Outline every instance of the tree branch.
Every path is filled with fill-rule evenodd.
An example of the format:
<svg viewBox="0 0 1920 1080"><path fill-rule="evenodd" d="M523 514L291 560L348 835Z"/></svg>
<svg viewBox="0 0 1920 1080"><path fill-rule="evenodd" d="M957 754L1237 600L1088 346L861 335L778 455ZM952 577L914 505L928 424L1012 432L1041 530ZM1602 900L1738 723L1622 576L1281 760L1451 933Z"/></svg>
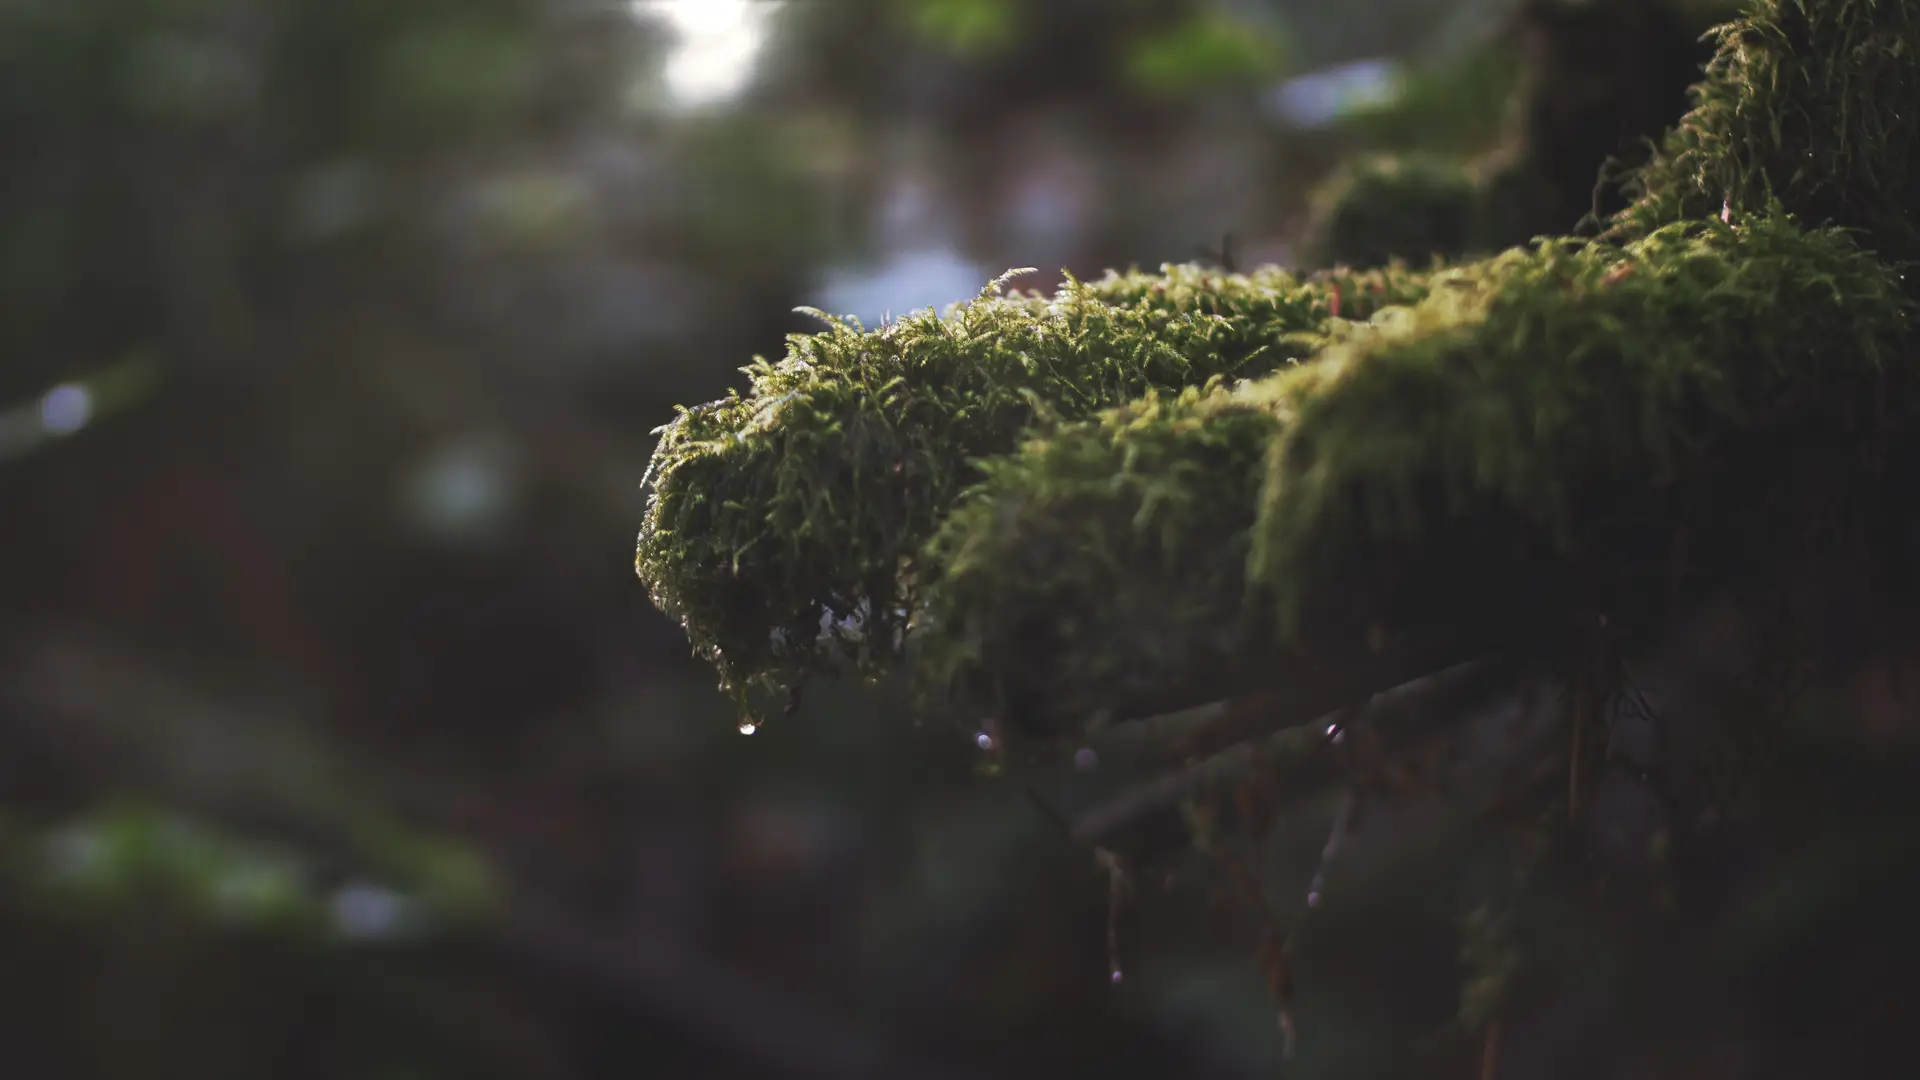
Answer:
<svg viewBox="0 0 1920 1080"><path fill-rule="evenodd" d="M1295 722L1274 733L1239 743L1185 768L1139 786L1081 816L1072 827L1076 842L1096 844L1143 818L1172 807L1192 793L1214 784L1238 781L1261 771L1299 785L1312 783L1331 773L1334 765L1321 751L1328 743L1329 728L1365 720L1383 735L1398 735L1434 728L1460 719L1463 709L1512 680L1516 665L1496 657L1486 657L1429 674L1361 699L1359 714L1342 718L1349 706L1323 712L1310 723ZM1139 723L1159 723L1191 740L1197 733L1212 738L1235 730L1231 709L1210 706ZM1257 715L1238 722L1237 730L1257 729L1262 719ZM1154 742L1166 746L1164 730Z"/></svg>
<svg viewBox="0 0 1920 1080"><path fill-rule="evenodd" d="M1143 765L1184 761L1208 756L1274 732L1316 723L1338 710L1488 654L1488 634L1448 631L1415 636L1387 649L1360 655L1326 656L1294 650L1259 665L1246 665L1228 677L1211 682L1217 695L1223 687L1227 695L1194 707L1202 695L1173 693L1156 702L1143 702L1129 712L1142 716L1097 732L1090 742L1103 761Z"/></svg>

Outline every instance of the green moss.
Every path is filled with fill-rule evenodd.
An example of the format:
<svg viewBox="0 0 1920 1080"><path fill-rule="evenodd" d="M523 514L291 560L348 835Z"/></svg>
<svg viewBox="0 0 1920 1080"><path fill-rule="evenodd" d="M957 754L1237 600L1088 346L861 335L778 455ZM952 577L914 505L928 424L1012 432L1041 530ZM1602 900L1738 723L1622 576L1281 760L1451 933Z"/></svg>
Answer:
<svg viewBox="0 0 1920 1080"><path fill-rule="evenodd" d="M1636 200L1616 222L1622 235L1639 235L1675 220L1762 210L1774 199L1810 225L1831 224L1864 230L1871 248L1898 261L1920 257L1920 230L1911 211L1920 173L1920 0L1755 0L1747 15L1714 31L1717 49L1691 110L1633 182Z"/></svg>
<svg viewBox="0 0 1920 1080"><path fill-rule="evenodd" d="M1345 167L1315 193L1300 251L1305 265L1371 267L1387 265L1396 259L1456 258L1473 248L1480 233L1478 191L1473 171L1466 165L1439 158L1416 156L1367 156Z"/></svg>
<svg viewBox="0 0 1920 1080"><path fill-rule="evenodd" d="M698 652L718 664L724 683L737 692L792 684L819 670L876 673L896 656L913 593L913 556L962 489L977 478L975 459L1009 451L1035 423L1080 418L1146 393L1264 374L1311 352L1351 317L1422 295L1422 278L1399 269L1302 280L1276 270L1225 276L1193 267L1172 267L1159 274L1114 274L1091 284L1071 283L1055 297L1001 295L997 286L942 318L923 312L872 332L836 323L827 332L793 337L784 360L750 366L748 392L690 410L665 427L650 473L652 492L635 564L658 606L682 622Z"/></svg>
<svg viewBox="0 0 1920 1080"><path fill-rule="evenodd" d="M1548 0L1523 5L1477 63L1490 72L1502 62L1511 70L1503 82L1481 79L1480 86L1499 88L1506 104L1479 98L1482 119L1498 127L1497 137L1454 147L1455 156L1364 157L1337 172L1314 196L1302 248L1306 265L1379 265L1394 255L1417 260L1436 254L1448 259L1495 252L1542 237L1584 230L1590 215L1605 221L1627 204L1617 184L1622 173L1646 160L1653 144L1688 110L1688 95L1711 51L1699 43L1703 32L1732 14L1721 0L1699 7L1666 0L1631 0L1602 4ZM1431 110L1432 104L1408 100L1394 109L1416 118Z"/></svg>
<svg viewBox="0 0 1920 1080"><path fill-rule="evenodd" d="M817 671L879 672L895 662L912 621L922 675L980 705L1020 700L1067 720L1264 656L1286 641L1334 651L1363 647L1379 627L1438 620L1472 606L1526 554L1530 588L1577 580L1591 592L1636 588L1707 488L1764 492L1802 434L1835 443L1911 419L1910 365L1889 363L1907 332L1903 277L1861 248L1905 261L1920 250L1911 214L1917 0L1760 0L1750 15L1718 32L1718 50L1691 112L1634 182L1635 200L1602 243L1551 242L1429 277L1399 270L1302 281L1273 270L1226 278L1190 268L1112 277L1050 297L987 295L942 319L922 314L870 333L848 325L793 340L785 360L751 366L749 391L688 412L663 430L636 566L652 592L736 691L794 683ZM1428 174L1374 170L1396 207L1454 212L1466 188L1448 168ZM1724 495L1714 507L1759 531L1763 500ZM1801 230L1783 215L1855 231Z"/></svg>
<svg viewBox="0 0 1920 1080"><path fill-rule="evenodd" d="M1286 642L1328 654L1364 649L1375 628L1448 621L1465 609L1492 607L1514 586L1566 577L1606 590L1638 567L1673 536L1681 509L1659 495L1712 475L1711 489L1750 493L1770 483L1761 459L1723 452L1747 439L1811 430L1873 441L1912 416L1911 375L1893 361L1909 315L1895 275L1835 231L1805 232L1778 216L1670 226L1624 248L1556 241L1436 276L1430 296L1328 346L1315 361L1236 388L1151 398L1027 442L1018 453L995 463L930 544L919 666L929 685L984 707L1018 708L1058 728L1180 687L1217 685L1223 670L1271 663Z"/></svg>

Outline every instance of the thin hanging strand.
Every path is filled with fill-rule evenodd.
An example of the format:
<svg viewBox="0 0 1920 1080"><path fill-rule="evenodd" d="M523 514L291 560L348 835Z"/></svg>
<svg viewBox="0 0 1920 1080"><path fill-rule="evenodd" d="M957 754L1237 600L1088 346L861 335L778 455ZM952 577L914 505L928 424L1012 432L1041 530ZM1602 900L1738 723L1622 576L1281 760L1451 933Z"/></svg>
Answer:
<svg viewBox="0 0 1920 1080"><path fill-rule="evenodd" d="M1104 847L1096 847L1095 852L1097 863L1108 872L1109 880L1109 901L1106 933L1107 955L1111 983L1120 983L1124 978L1120 955L1119 934L1119 916L1126 896L1128 880L1122 860L1116 853Z"/></svg>

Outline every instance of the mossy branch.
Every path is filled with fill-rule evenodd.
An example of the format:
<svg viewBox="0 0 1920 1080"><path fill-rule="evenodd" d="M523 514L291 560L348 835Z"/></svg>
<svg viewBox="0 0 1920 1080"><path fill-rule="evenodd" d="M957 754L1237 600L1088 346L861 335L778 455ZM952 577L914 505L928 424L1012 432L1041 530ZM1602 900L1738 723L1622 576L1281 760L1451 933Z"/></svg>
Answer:
<svg viewBox="0 0 1920 1080"><path fill-rule="evenodd" d="M949 517L925 553L920 670L931 687L1026 719L1041 730L1075 730L1096 714L1118 715L1173 688L1220 683L1236 672L1274 679L1346 665L1357 667L1404 635L1445 642L1447 628L1489 623L1513 632L1533 615L1574 606L1576 591L1612 590L1644 566L1647 547L1670 542L1681 509L1644 496L1701 482L1766 484L1765 464L1715 456L1743 439L1810 435L1874 444L1913 418L1912 380L1896 360L1910 317L1895 274L1836 231L1804 231L1778 215L1669 226L1623 248L1558 241L1436 276L1430 296L1326 347L1315 360L1251 383L1148 398L1085 423L1065 426L985 465L986 479Z"/></svg>
<svg viewBox="0 0 1920 1080"><path fill-rule="evenodd" d="M1276 270L1225 276L1194 267L1169 267L1157 274L1112 274L1094 283L1071 282L1055 296L1003 295L999 282L943 317L923 311L871 332L837 320L823 333L794 336L785 359L749 366L750 389L683 413L665 428L648 477L652 491L635 563L657 604L682 622L699 653L716 663L730 689L778 688L824 670L876 674L897 658L916 586L916 553L963 488L979 478L978 459L1013 450L1023 435L1057 421L1079 419L1147 393L1266 374L1310 353L1352 317L1423 295L1424 278L1399 269L1301 278Z"/></svg>
<svg viewBox="0 0 1920 1080"><path fill-rule="evenodd" d="M1694 108L1635 181L1638 197L1599 242L1552 241L1434 274L1218 275L1190 267L1071 284L1054 297L1003 295L998 286L940 318L925 312L871 332L846 323L792 339L785 359L752 365L748 392L686 412L663 430L635 564L652 592L736 693L795 684L815 672L883 673L911 652L922 687L1050 732L1278 685L1305 692L1330 672L1349 672L1359 694L1393 675L1397 651L1433 649L1440 664L1594 607L1658 609L1667 551L1686 535L1698 561L1767 524L1726 486L1765 487L1806 448L1870 457L1912 426L1914 402L1904 264L1920 247L1910 212L1920 0L1763 0L1723 30Z"/></svg>

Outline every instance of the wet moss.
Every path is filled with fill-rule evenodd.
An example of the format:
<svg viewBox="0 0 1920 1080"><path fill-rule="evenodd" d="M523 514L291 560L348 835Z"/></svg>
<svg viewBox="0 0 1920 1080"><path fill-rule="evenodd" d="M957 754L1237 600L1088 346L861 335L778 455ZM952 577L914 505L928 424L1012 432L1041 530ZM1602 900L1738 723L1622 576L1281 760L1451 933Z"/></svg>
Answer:
<svg viewBox="0 0 1920 1080"><path fill-rule="evenodd" d="M738 694L794 684L819 671L876 674L894 660L913 600L916 553L961 490L978 477L977 459L1010 451L1033 426L1080 418L1147 393L1261 375L1310 355L1352 317L1424 294L1423 276L1396 269L1301 278L1273 269L1228 276L1193 267L1170 267L1157 274L1113 274L1093 283L1071 283L1055 296L1004 295L998 283L943 318L925 311L873 331L834 321L823 333L794 336L784 359L749 366L749 389L683 413L664 429L648 478L652 494L636 552L636 568L658 606L682 622L698 653L718 665L724 684Z"/></svg>
<svg viewBox="0 0 1920 1080"><path fill-rule="evenodd" d="M942 318L923 313L871 332L843 324L792 339L785 359L750 366L748 390L685 413L662 430L635 565L653 595L736 692L791 685L819 672L883 673L901 661L911 627L913 666L926 687L983 708L1024 710L1059 728L1280 655L1354 652L1407 625L1505 616L1484 598L1517 583L1539 609L1629 603L1682 527L1713 518L1706 560L1729 558L1743 532L1767 533L1777 477L1804 445L1840 449L1827 465L1844 473L1913 428L1915 397L1903 264L1920 246L1906 203L1912 172L1916 0L1764 0L1725 30L1693 110L1635 181L1635 199L1599 241L1554 240L1436 272L1217 275L1189 267L1071 284L1055 297L987 294Z"/></svg>
<svg viewBox="0 0 1920 1080"><path fill-rule="evenodd" d="M1360 650L1374 630L1456 618L1465 605L1486 607L1529 573L1536 584L1567 578L1610 589L1674 534L1678 505L1649 496L1710 477L1715 490L1753 490L1769 483L1760 459L1722 453L1753 439L1820 432L1874 446L1911 426L1916 398L1900 352L1910 316L1895 274L1836 231L1807 231L1772 215L1668 226L1624 247L1559 240L1437 275L1427 299L1382 313L1307 363L1240 386L1151 397L1028 441L1017 453L985 465L985 477L928 546L919 668L928 685L984 708L1022 708L1056 730L1183 686L1203 685L1234 666L1270 664L1279 649ZM1515 548L1531 550L1530 570L1516 571Z"/></svg>

